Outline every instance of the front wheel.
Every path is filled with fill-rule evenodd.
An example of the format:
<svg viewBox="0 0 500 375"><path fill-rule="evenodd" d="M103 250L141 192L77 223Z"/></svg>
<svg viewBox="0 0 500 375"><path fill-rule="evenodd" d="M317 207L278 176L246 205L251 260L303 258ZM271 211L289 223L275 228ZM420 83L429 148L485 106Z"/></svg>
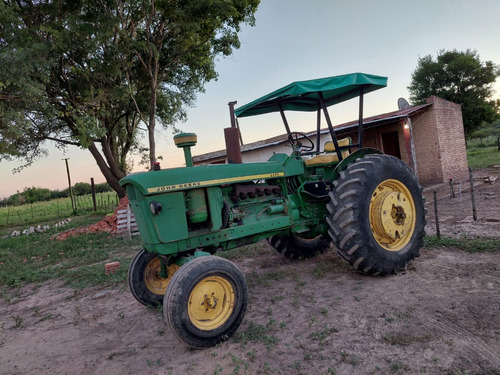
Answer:
<svg viewBox="0 0 500 375"><path fill-rule="evenodd" d="M204 348L214 346L232 336L242 322L247 307L248 293L245 278L239 269L231 262L225 259L214 256L205 256L191 260L177 271L168 286L164 298L164 307L163 312L165 320L170 328L179 340L194 348Z"/></svg>
<svg viewBox="0 0 500 375"><path fill-rule="evenodd" d="M163 296L172 277L180 266L173 264L166 268L168 275L162 275L162 261L157 255L142 249L136 254L131 263L128 272L128 282L130 290L137 301L146 306L153 306L161 305L163 301Z"/></svg>
<svg viewBox="0 0 500 375"><path fill-rule="evenodd" d="M330 227L329 233L338 252L355 268L364 273L379 275L394 273L406 267L409 261L418 256L424 234L425 220L425 211L422 190L416 177L408 166L395 157L378 154L369 154L349 165L334 182L330 197L327 221Z"/></svg>

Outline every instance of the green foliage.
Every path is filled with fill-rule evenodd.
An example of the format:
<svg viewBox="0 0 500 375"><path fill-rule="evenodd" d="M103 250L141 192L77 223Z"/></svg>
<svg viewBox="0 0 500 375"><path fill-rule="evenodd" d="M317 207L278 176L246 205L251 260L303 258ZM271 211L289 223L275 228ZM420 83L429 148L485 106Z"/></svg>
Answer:
<svg viewBox="0 0 500 375"><path fill-rule="evenodd" d="M91 194L92 192L91 186L89 183L79 182L80 183L76 183L72 188L73 194L76 195L82 195Z"/></svg>
<svg viewBox="0 0 500 375"><path fill-rule="evenodd" d="M491 99L493 92L492 85L500 75L500 69L491 61L481 62L480 58L476 51L468 50L461 52L456 50L450 51L440 50L435 61L430 54L419 59L417 67L412 74L411 82L408 87L412 103L417 104L425 103L426 99L433 95L462 105L464 128L466 136L476 129L484 122L491 122L498 118L498 103Z"/></svg>
<svg viewBox="0 0 500 375"><path fill-rule="evenodd" d="M31 203L40 202L62 198L66 198L70 196L69 189L59 190L50 190L46 188L32 187L30 188L24 188L23 192L18 192L4 199L0 199L0 206L16 206ZM82 196L91 194L92 190L90 184L86 183L76 183L72 188L73 194L77 196ZM94 186L96 194L110 192L114 190L106 183L101 183Z"/></svg>
<svg viewBox="0 0 500 375"><path fill-rule="evenodd" d="M493 138L500 137L500 120L497 120L490 124L488 124L484 123L479 129L475 131L471 134L471 138L480 138L478 139L487 138Z"/></svg>
<svg viewBox="0 0 500 375"><path fill-rule="evenodd" d="M154 156L154 125L157 118L166 129L185 118L185 107L194 103L196 93L203 90L204 83L216 78L215 61L219 55L228 56L239 46L238 34L241 23L253 24L258 0L195 0L178 2L127 0L96 2L92 0L73 1L27 2L5 0L0 3L0 22L2 35L0 39L0 151L0 160L16 158L25 162L22 168L45 154L44 141L51 140L61 147L74 146L86 148L90 151L107 181L121 197L126 193L117 181L127 173L127 155L141 149L138 125L142 121L148 126L150 152Z"/></svg>
<svg viewBox="0 0 500 375"><path fill-rule="evenodd" d="M458 239L443 237L439 239L435 236L425 236L424 239L424 247L436 247L441 246L448 247L457 248L464 251L472 253L481 252L491 252L491 253L500 251L500 239L490 238L462 238Z"/></svg>

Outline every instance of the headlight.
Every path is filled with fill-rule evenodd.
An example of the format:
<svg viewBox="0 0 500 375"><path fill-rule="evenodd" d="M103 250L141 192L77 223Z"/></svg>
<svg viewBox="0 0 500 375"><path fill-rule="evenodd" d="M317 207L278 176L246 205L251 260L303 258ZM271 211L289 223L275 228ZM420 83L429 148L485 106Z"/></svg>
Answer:
<svg viewBox="0 0 500 375"><path fill-rule="evenodd" d="M156 215L161 211L162 207L161 203L156 201L152 201L150 204L150 209L153 215Z"/></svg>

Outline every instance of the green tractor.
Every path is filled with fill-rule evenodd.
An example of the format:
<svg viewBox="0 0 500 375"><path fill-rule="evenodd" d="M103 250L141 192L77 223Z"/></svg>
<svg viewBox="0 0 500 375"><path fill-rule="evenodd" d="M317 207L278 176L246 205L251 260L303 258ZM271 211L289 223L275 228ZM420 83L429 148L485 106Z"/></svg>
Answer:
<svg viewBox="0 0 500 375"><path fill-rule="evenodd" d="M248 292L244 275L231 261L215 256L216 253L265 239L279 252L290 258L307 258L323 252L331 246L356 269L366 274L383 275L398 272L419 254L425 227L425 213L422 189L411 169L400 160L371 148L363 148L363 95L386 86L387 77L357 73L293 83L234 110L234 102L230 103L232 127L225 130L228 164L193 166L190 148L198 142L194 133L181 133L174 137L175 144L184 150L186 167L161 170L158 166L147 172L131 174L120 181L125 188L141 234L144 248L134 258L129 269L128 280L133 296L145 306L163 305L164 318L174 334L183 342L192 347L199 348L214 346L234 334L242 321L247 307ZM291 154L273 154L267 162L241 163L236 118L263 114L278 111L283 119L291 149ZM359 97L359 119L357 141L338 139L327 110L328 106ZM316 143L305 134L291 131L285 116L285 111L313 111L318 113ZM320 147L320 125L321 113L326 120L331 140Z"/></svg>

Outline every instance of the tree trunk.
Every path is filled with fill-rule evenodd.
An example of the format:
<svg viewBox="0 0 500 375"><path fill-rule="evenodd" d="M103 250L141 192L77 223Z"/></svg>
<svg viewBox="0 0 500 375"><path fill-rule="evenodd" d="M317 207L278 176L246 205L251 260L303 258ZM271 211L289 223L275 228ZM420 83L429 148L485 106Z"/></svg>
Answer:
<svg viewBox="0 0 500 375"><path fill-rule="evenodd" d="M156 102L156 85L152 84L150 101L149 116L148 132L149 148L150 163L150 167L152 170L154 162L156 162L156 158L155 133L154 135L155 128L155 124Z"/></svg>
<svg viewBox="0 0 500 375"><path fill-rule="evenodd" d="M120 199L126 196L126 190L117 182L126 175L122 172L124 176L116 176L113 172L108 166L100 153L95 145L96 144L91 144L88 149L91 153L96 161L97 164L107 182L111 187L117 194Z"/></svg>
<svg viewBox="0 0 500 375"><path fill-rule="evenodd" d="M149 116L148 133L150 153L150 167L152 170L153 165L156 160L155 131L156 106L157 102L157 89L159 62L157 57L155 57L153 63L151 75L151 91L150 95Z"/></svg>

